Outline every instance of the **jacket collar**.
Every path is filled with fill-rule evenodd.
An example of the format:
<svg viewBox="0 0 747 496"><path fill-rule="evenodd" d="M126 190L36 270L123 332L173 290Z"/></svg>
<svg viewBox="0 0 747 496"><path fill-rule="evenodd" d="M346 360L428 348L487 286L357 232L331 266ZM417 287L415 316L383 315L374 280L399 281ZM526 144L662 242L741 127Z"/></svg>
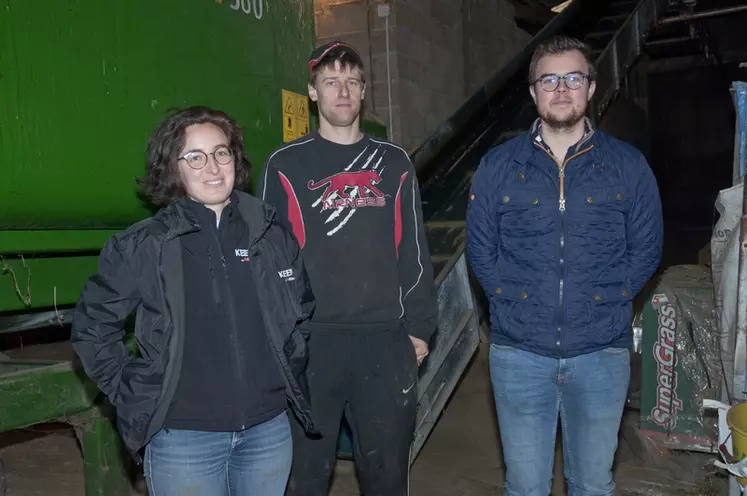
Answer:
<svg viewBox="0 0 747 496"><path fill-rule="evenodd" d="M233 191L237 199L237 205L239 213L249 227L250 235L254 236L250 246L257 242L265 233L270 227L274 221L276 215L276 211L273 207L251 195L240 191Z"/></svg>
<svg viewBox="0 0 747 496"><path fill-rule="evenodd" d="M521 141L520 147L515 156L515 161L525 164L534 158L534 154L538 151L535 143L539 143L544 149L545 145L541 136L542 121L539 117L533 123L529 130ZM585 131L584 135L580 141L573 146L573 154L577 153L586 146L593 145L596 150L598 132L594 127L588 117L584 117Z"/></svg>
<svg viewBox="0 0 747 496"><path fill-rule="evenodd" d="M249 194L239 191L234 191L231 195L232 202L235 201L239 214L249 227L250 233L254 234L253 244L263 235L273 222L276 214L274 208ZM165 225L168 231L167 236L169 238L190 232L200 230L200 225L195 215L187 204L190 200L185 197L168 205L157 212L153 219Z"/></svg>

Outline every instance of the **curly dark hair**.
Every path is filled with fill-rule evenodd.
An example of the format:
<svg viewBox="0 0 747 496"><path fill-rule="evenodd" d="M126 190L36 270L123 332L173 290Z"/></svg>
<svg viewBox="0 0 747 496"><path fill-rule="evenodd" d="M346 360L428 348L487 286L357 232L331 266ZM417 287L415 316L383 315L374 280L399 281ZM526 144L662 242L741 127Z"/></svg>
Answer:
<svg viewBox="0 0 747 496"><path fill-rule="evenodd" d="M580 52L584 56L589 67L589 72L588 76L590 81L596 80L596 70L591 53L591 49L588 45L577 39L563 35L558 35L541 42L535 49L530 64L528 76L528 82L530 85L534 84L538 75L536 74L540 59L546 56L558 55L575 50Z"/></svg>
<svg viewBox="0 0 747 496"><path fill-rule="evenodd" d="M194 106L174 111L158 125L149 138L146 150L146 173L144 177L138 178L137 182L141 189L141 195L150 203L157 206L164 206L187 195L180 178L177 162L185 142L186 128L192 125L210 123L220 128L229 140L229 147L233 153L235 168L235 176L234 189L242 190L249 186L251 175L251 164L245 153L243 133L239 125L224 112L203 106Z"/></svg>

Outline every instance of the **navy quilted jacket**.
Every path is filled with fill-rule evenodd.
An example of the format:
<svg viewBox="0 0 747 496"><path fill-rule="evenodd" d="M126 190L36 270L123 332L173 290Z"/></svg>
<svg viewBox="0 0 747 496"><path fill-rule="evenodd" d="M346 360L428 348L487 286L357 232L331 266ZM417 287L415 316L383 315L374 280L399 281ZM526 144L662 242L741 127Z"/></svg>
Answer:
<svg viewBox="0 0 747 496"><path fill-rule="evenodd" d="M662 245L662 223L661 206L656 180L645 159L637 149L588 126L586 136L569 151L561 168L539 136L539 126L536 122L531 131L489 151L483 158L473 180L467 215L467 252L470 263L490 302L492 344L512 346L546 356L568 358L611 347L629 347L632 343L630 328L633 298L655 271L660 261Z"/></svg>

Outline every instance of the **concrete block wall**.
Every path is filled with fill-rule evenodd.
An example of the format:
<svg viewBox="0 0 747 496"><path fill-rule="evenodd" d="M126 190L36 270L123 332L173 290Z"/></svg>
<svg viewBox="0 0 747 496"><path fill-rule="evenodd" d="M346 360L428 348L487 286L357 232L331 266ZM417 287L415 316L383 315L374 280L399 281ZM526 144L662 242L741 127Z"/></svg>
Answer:
<svg viewBox="0 0 747 496"><path fill-rule="evenodd" d="M494 73L500 70L532 37L514 25L514 7L506 0L390 0L391 14L389 20L389 55L391 92L392 140L411 150L421 143ZM389 105L387 87L386 22L377 14L378 0L315 0L316 27L318 44L337 38L349 42L362 52L367 71L367 90L364 107L367 116L389 125Z"/></svg>

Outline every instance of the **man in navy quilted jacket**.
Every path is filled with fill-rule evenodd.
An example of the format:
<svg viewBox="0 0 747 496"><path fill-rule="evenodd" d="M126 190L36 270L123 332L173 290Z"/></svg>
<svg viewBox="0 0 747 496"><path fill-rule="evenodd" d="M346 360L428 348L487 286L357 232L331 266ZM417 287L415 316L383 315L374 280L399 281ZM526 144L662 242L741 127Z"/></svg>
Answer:
<svg viewBox="0 0 747 496"><path fill-rule="evenodd" d="M595 129L584 114L595 89L595 71L586 44L561 35L538 45L530 64L529 89L540 116L527 133L491 150L484 156L474 178L468 203L467 240L469 262L489 298L491 319L490 369L506 466L506 495L546 496L550 493L558 414L562 423L564 466L569 495L613 495L612 465L629 382L632 300L659 265L662 246L661 206L656 180L640 151Z"/></svg>

